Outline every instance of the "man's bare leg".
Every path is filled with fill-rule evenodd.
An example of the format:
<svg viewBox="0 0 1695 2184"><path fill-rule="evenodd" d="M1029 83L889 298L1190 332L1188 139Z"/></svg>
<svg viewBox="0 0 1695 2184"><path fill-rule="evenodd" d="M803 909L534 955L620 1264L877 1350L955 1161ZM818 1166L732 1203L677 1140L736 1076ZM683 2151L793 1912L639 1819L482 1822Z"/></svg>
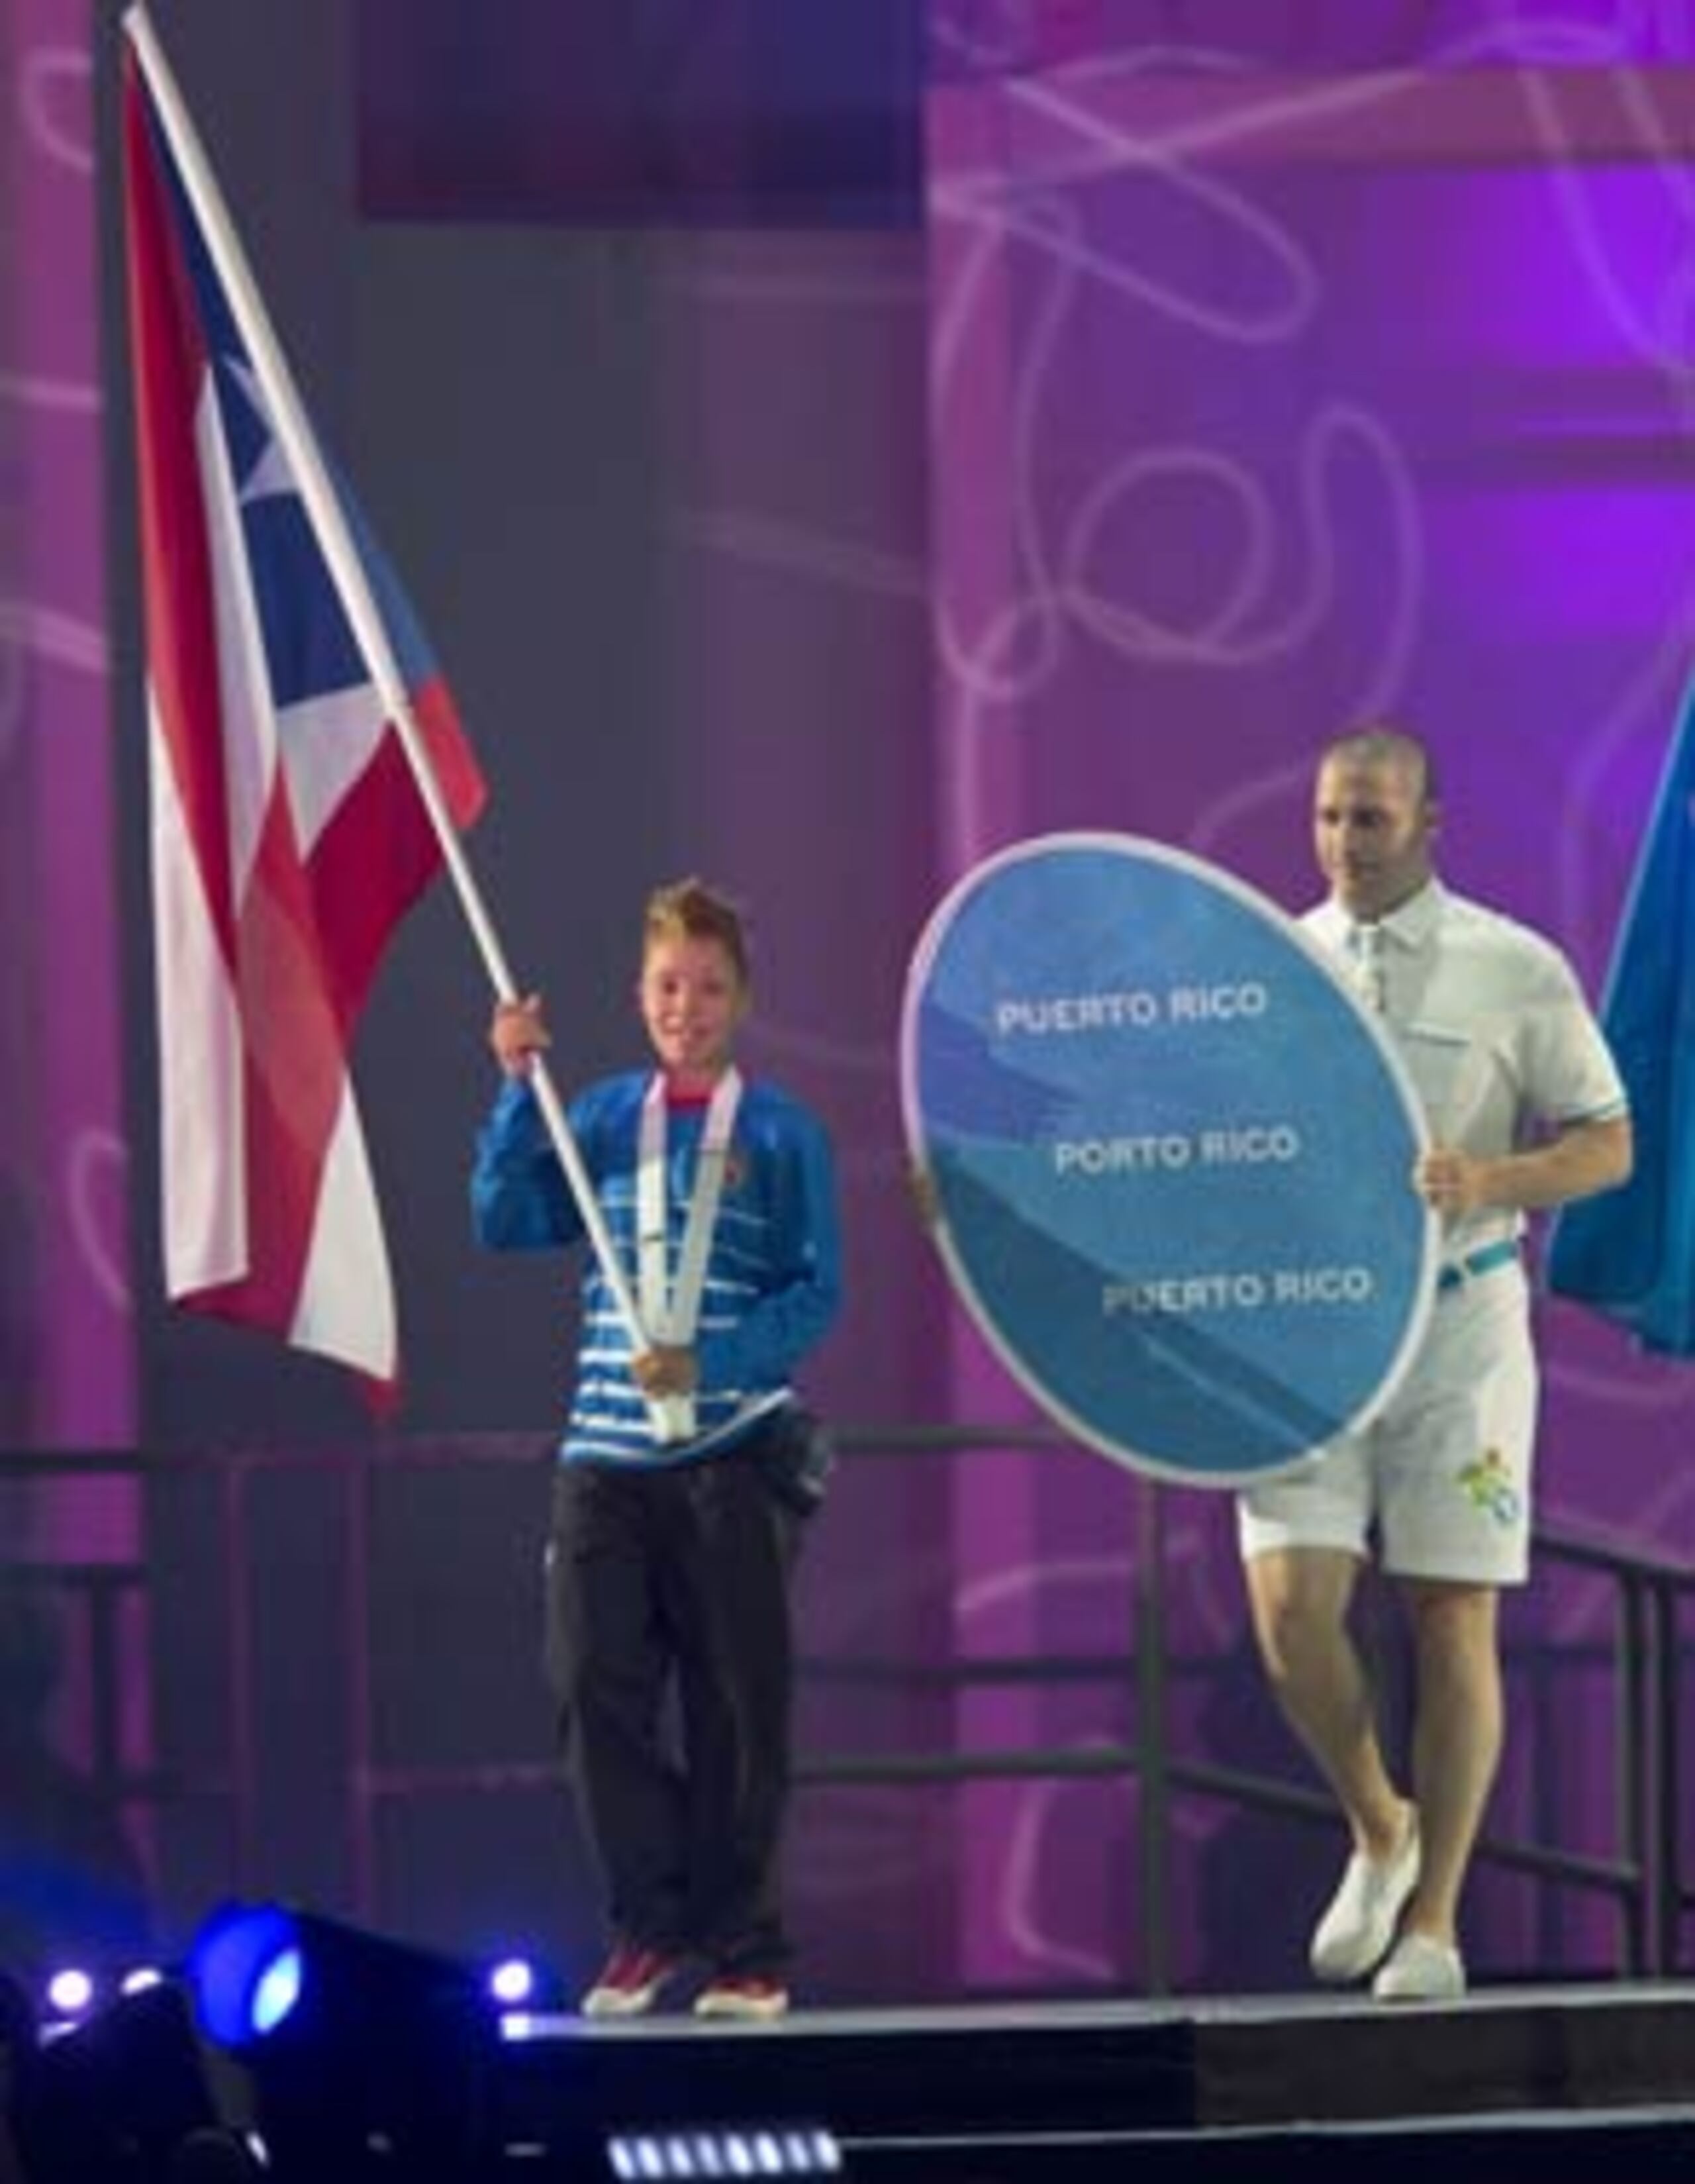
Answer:
<svg viewBox="0 0 1695 2184"><path fill-rule="evenodd" d="M1249 1602L1262 1662L1283 1713L1337 1799L1359 1851L1373 1860L1387 1859L1403 1845L1411 1815L1410 1802L1396 1790L1382 1757L1368 1680L1348 1624L1348 1614L1361 1564L1356 1555L1333 1548L1281 1549L1251 1557L1245 1565Z"/></svg>
<svg viewBox="0 0 1695 2184"><path fill-rule="evenodd" d="M1423 1837L1420 1878L1404 1916L1403 1927L1451 1945L1455 1942L1459 1895L1502 1753L1503 1712L1498 1642L1498 1593L1492 1587L1419 1580L1404 1585L1414 1624L1417 1677L1413 1754L1414 1782Z"/></svg>

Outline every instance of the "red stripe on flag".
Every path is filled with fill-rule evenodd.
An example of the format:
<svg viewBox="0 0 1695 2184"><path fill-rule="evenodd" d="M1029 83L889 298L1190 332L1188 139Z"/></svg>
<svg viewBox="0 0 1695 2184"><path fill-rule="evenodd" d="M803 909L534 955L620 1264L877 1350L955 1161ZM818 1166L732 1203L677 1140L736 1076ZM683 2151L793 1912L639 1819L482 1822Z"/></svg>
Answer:
<svg viewBox="0 0 1695 2184"><path fill-rule="evenodd" d="M222 738L195 732L194 722L219 716L220 688L210 555L194 436L194 419L205 382L205 364L164 180L156 162L146 103L134 54L126 48L125 61L125 149L128 209L127 270L136 398L147 650L149 677L210 915L227 962L235 962L235 935Z"/></svg>
<svg viewBox="0 0 1695 2184"><path fill-rule="evenodd" d="M350 1030L365 1001L379 960L398 921L442 868L440 848L398 738L392 729L381 738L372 760L336 808L313 846L308 866L312 900L324 941L324 974L345 1028ZM475 818L486 798L485 785L459 731L453 704L444 685L436 681L414 696L413 705L450 814L461 828Z"/></svg>

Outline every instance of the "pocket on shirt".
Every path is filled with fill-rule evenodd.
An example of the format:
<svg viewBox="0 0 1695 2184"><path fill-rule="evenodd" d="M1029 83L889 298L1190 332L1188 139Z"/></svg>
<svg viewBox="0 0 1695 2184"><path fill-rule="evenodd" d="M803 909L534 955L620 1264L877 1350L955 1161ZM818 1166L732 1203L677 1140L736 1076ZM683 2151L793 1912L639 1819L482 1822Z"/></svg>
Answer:
<svg viewBox="0 0 1695 2184"><path fill-rule="evenodd" d="M1489 1045L1462 1031L1414 1021L1396 1028L1397 1044L1437 1142L1445 1144L1460 1143L1469 1133L1487 1102L1495 1078L1495 1056Z"/></svg>

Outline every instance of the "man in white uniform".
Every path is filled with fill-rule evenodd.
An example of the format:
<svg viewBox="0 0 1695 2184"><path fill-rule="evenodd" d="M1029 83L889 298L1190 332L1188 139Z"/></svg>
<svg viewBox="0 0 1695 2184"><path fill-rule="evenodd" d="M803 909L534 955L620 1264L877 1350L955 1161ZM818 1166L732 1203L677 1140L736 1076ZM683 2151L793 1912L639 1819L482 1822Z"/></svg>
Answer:
<svg viewBox="0 0 1695 2184"><path fill-rule="evenodd" d="M1304 921L1384 1017L1427 1112L1431 1143L1410 1181L1442 1223L1442 1269L1426 1339L1396 1397L1366 1431L1336 1442L1311 1464L1241 1496L1239 1529L1257 1643L1279 1702L1341 1803L1353 1847L1340 1887L1312 1936L1311 1964L1320 1979L1344 1983L1375 1974L1372 1992L1383 2000L1452 1998L1465 1990L1456 1924L1462 1884L1498 1765L1503 1723L1496 1617L1499 1588L1526 1578L1537 1376L1519 1240L1527 1213L1617 1185L1629 1175L1632 1146L1625 1094L1612 1058L1564 956L1529 929L1449 893L1435 877L1431 854L1439 817L1429 754L1399 731L1370 728L1337 741L1321 756L1316 783L1314 839L1331 896ZM1412 1619L1416 1682L1409 1795L1392 1778L1378 1740L1366 1678L1347 1623L1356 1580L1374 1540L1383 1567L1402 1586Z"/></svg>

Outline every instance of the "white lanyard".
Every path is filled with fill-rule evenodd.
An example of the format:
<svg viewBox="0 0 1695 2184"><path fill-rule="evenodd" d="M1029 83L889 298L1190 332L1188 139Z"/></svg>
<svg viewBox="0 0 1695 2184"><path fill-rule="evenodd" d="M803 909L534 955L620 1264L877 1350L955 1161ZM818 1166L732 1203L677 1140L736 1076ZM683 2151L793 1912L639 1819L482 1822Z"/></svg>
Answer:
<svg viewBox="0 0 1695 2184"><path fill-rule="evenodd" d="M640 1123L636 1190L638 1302L643 1329L653 1342L686 1348L694 1342L703 1293L707 1263L717 1219L730 1142L742 1087L739 1073L732 1066L720 1078L708 1103L674 1284L670 1278L667 1248L667 1098L664 1077L656 1073L645 1093ZM693 1430L693 1404L688 1397L671 1397L664 1405L667 1438L684 1437Z"/></svg>

